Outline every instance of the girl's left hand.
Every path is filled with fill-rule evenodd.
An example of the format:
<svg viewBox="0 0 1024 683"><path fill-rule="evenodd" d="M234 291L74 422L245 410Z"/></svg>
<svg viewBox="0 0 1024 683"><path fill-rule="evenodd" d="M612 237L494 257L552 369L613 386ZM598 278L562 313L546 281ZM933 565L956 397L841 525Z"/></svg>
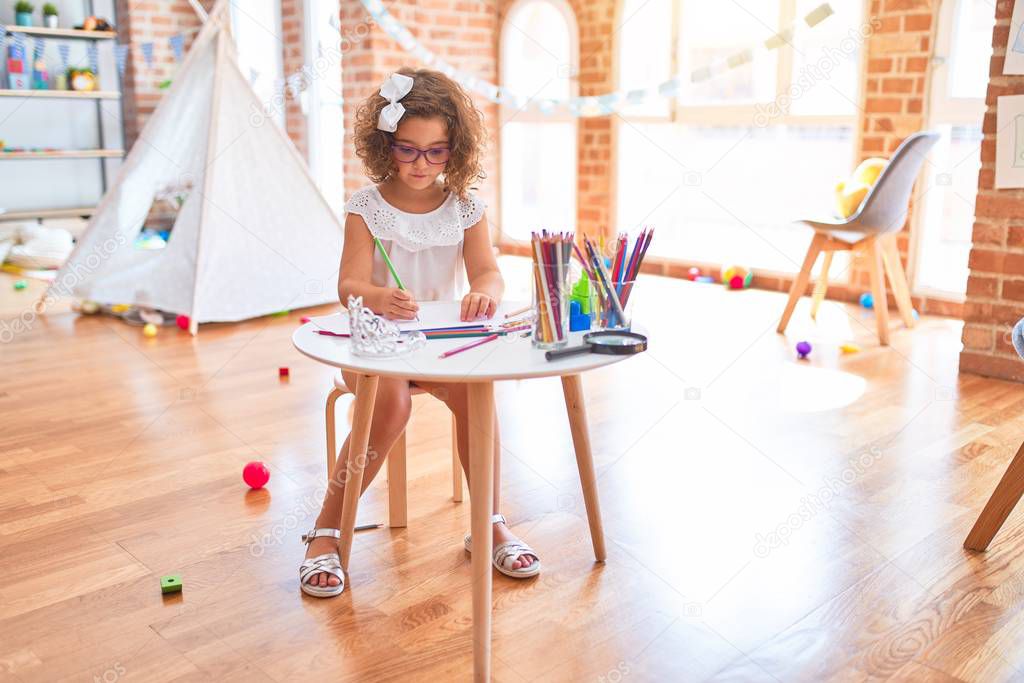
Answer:
<svg viewBox="0 0 1024 683"><path fill-rule="evenodd" d="M497 301L489 295L477 292L471 292L462 299L461 314L461 321L468 321L474 320L482 316L490 319L496 313Z"/></svg>

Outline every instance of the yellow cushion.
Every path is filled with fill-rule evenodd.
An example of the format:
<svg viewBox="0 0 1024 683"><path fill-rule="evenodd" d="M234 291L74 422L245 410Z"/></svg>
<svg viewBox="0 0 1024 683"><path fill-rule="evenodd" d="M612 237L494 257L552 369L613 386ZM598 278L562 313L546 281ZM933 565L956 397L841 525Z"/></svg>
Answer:
<svg viewBox="0 0 1024 683"><path fill-rule="evenodd" d="M855 214L872 186L886 166L887 160L879 158L868 158L861 162L854 171L849 179L838 183L835 189L837 210L840 216L846 218Z"/></svg>

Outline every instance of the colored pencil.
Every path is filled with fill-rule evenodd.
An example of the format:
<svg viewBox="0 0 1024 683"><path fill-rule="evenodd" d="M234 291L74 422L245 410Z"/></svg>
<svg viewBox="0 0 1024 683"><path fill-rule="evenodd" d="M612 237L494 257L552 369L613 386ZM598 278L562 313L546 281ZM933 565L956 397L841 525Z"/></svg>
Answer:
<svg viewBox="0 0 1024 683"><path fill-rule="evenodd" d="M406 288L396 271L391 261L389 256L378 237L374 236L373 239L384 261L399 289L406 290Z"/></svg>
<svg viewBox="0 0 1024 683"><path fill-rule="evenodd" d="M466 350L468 350L489 342L496 340L500 335L494 334L469 344L452 349L439 355L438 358L443 359L451 356Z"/></svg>
<svg viewBox="0 0 1024 683"><path fill-rule="evenodd" d="M532 305L528 305L521 308L511 312L505 313L504 316L506 319L511 317L525 313L529 311L532 307Z"/></svg>

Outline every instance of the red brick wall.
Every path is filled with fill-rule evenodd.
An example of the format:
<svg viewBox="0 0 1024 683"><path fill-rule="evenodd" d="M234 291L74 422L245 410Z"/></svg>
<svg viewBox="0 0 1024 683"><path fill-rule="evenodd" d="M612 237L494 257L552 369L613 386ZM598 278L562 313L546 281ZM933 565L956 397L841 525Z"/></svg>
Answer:
<svg viewBox="0 0 1024 683"><path fill-rule="evenodd" d="M173 76L175 69L174 54L167 40L173 35L185 32L185 51L187 52L200 21L186 0L147 0L143 2L130 2L126 0L116 0L118 42L131 45L122 84L126 150L134 143L146 121L159 102L164 91L158 88L159 83ZM148 68L140 48L143 42L153 42L153 69ZM212 7L212 0L204 0L204 6Z"/></svg>
<svg viewBox="0 0 1024 683"><path fill-rule="evenodd" d="M981 153L982 168L980 174L967 295L964 311L963 349L960 359L961 370L1024 382L1024 366L1013 349L1010 339L1011 326L1024 316L1024 228L1021 224L1024 217L1024 189L994 189L994 174L996 139L996 97L1024 94L1024 76L1003 76L1002 71L1013 1L999 0L996 6L996 23L993 35L993 51L986 102Z"/></svg>
<svg viewBox="0 0 1024 683"><path fill-rule="evenodd" d="M458 0L451 2L440 0L398 0L387 4L389 12L405 25L424 46L443 57L455 67L492 83L497 82L498 0ZM418 67L422 66L371 20L358 0L341 0L340 15L342 41L342 90L346 128L344 158L347 195L368 182L353 148L351 130L357 108L366 97L377 91L385 77L402 66ZM479 195L489 204L488 219L495 225L500 217L497 208L498 186L498 106L475 94L473 99L484 115L489 135L489 146L485 161L486 179L479 184Z"/></svg>
<svg viewBox="0 0 1024 683"><path fill-rule="evenodd" d="M281 0L281 32L283 47L283 72L286 79L291 75L301 72L306 60L305 51L303 0ZM293 93L286 86L285 111L285 130L304 158L308 159L307 124L306 116L302 113L299 93Z"/></svg>

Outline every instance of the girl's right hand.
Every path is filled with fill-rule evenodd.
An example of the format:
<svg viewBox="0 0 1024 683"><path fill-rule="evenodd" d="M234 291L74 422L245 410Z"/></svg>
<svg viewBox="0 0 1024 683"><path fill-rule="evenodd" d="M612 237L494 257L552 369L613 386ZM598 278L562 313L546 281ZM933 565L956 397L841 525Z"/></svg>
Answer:
<svg viewBox="0 0 1024 683"><path fill-rule="evenodd" d="M408 290L404 290L397 288L388 288L384 293L384 302L382 315L386 318L392 320L410 320L415 319L419 307L412 295Z"/></svg>

